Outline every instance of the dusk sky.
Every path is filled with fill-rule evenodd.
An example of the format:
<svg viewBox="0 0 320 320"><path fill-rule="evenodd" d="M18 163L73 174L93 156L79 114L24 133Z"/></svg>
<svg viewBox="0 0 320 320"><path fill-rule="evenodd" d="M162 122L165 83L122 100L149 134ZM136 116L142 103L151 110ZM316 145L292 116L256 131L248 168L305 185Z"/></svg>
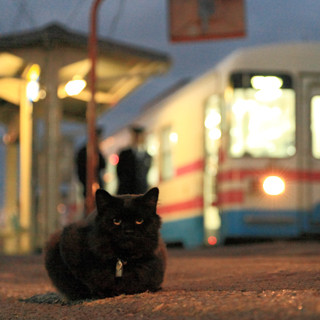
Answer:
<svg viewBox="0 0 320 320"><path fill-rule="evenodd" d="M169 54L173 60L173 67L169 73L148 83L118 105L114 110L98 120L108 128L108 132L115 130L117 126L125 124L130 118L138 113L141 107L166 88L172 85L182 78L194 77L205 72L237 48L275 42L308 41L320 41L320 35L320 1L312 0L246 0L246 24L247 34L244 38L181 43L170 43L168 36L168 6L166 0L104 0L100 6L98 32L100 37L113 39L135 45L158 50ZM58 22L72 29L83 32L88 34L89 14L93 1L83 0L0 0L0 6L2 14L0 22L0 36L9 33L30 29L38 28L49 23Z"/></svg>

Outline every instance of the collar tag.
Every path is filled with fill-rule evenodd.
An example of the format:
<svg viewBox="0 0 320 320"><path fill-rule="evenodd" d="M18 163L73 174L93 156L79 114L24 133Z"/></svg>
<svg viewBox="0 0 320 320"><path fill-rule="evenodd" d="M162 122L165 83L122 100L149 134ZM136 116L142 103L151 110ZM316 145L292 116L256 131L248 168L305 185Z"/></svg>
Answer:
<svg viewBox="0 0 320 320"><path fill-rule="evenodd" d="M116 268L115 277L119 278L123 276L123 268L125 264L125 262L120 259L118 259L116 264Z"/></svg>

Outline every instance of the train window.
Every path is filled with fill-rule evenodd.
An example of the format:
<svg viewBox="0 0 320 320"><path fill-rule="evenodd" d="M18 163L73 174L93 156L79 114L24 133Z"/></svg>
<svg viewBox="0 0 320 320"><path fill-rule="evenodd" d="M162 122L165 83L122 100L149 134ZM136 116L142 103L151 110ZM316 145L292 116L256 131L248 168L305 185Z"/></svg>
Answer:
<svg viewBox="0 0 320 320"><path fill-rule="evenodd" d="M162 180L167 180L173 177L174 170L173 166L172 151L172 134L171 127L165 127L161 132L160 151L161 149L160 156L160 164L161 172L160 172Z"/></svg>
<svg viewBox="0 0 320 320"><path fill-rule="evenodd" d="M290 76L282 75L243 73L238 73L231 76L231 82L234 88L233 96L230 107L230 146L229 151L230 155L237 158L245 156L258 157L284 158L294 155L295 151L295 96Z"/></svg>
<svg viewBox="0 0 320 320"><path fill-rule="evenodd" d="M311 101L311 124L312 144L312 153L315 158L320 159L320 96L314 96Z"/></svg>
<svg viewBox="0 0 320 320"><path fill-rule="evenodd" d="M159 149L159 143L158 139L156 135L152 133L151 133L147 135L146 143L148 152L152 157L152 163L147 177L148 185L153 186L158 185L159 181L159 167L158 163Z"/></svg>
<svg viewBox="0 0 320 320"><path fill-rule="evenodd" d="M217 95L213 95L206 101L205 108L204 129L205 131L205 161L203 182L204 184L203 194L204 202L204 223L206 240L215 234L216 230L220 229L221 221L219 214L219 208L217 207L218 193L217 178L219 162L219 152L222 134L221 131L221 122L222 118L220 109L221 103L221 98Z"/></svg>

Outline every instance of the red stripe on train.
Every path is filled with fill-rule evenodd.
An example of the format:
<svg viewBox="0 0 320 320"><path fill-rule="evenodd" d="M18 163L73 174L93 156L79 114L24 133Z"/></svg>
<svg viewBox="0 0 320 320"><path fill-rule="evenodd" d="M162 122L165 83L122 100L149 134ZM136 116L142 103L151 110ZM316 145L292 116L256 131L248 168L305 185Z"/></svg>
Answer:
<svg viewBox="0 0 320 320"><path fill-rule="evenodd" d="M198 209L202 210L204 205L203 197L199 196L190 200L171 204L167 205L159 205L157 210L158 214L163 215L170 214L175 212L184 211L192 209ZM218 197L218 202L213 204L218 206L220 205L227 204L244 203L244 191L240 190L231 190L223 192L219 192Z"/></svg>
<svg viewBox="0 0 320 320"><path fill-rule="evenodd" d="M157 210L158 214L162 214L163 215L173 213L171 212L183 211L191 209L202 209L203 207L203 199L200 195L199 197L197 197L187 201L179 202L167 205L159 205Z"/></svg>
<svg viewBox="0 0 320 320"><path fill-rule="evenodd" d="M227 204L231 204L242 203L244 202L244 191L240 189L236 189L238 190L230 190L218 193L218 201L215 203L212 204L215 206L219 206Z"/></svg>
<svg viewBox="0 0 320 320"><path fill-rule="evenodd" d="M176 169L176 176L178 176L190 173L201 170L205 169L204 168L204 161L205 160L201 159L194 162L188 164L184 166L182 166Z"/></svg>
<svg viewBox="0 0 320 320"><path fill-rule="evenodd" d="M274 175L278 175L282 177L287 180L294 181L302 181L309 182L320 181L320 171L292 170L281 170L259 169L232 169L227 171L223 171L219 173L217 178L218 182L233 181L237 181L242 180L249 177L259 177L272 174Z"/></svg>
<svg viewBox="0 0 320 320"><path fill-rule="evenodd" d="M320 171L303 170L273 169L230 169L230 170L219 172L217 178L219 182L237 180L242 180L248 177L259 177L272 174L279 175L288 180L295 181L307 181L305 182L320 181ZM179 176L202 170L204 169L204 159L200 159L186 165L180 167L176 169L176 176Z"/></svg>

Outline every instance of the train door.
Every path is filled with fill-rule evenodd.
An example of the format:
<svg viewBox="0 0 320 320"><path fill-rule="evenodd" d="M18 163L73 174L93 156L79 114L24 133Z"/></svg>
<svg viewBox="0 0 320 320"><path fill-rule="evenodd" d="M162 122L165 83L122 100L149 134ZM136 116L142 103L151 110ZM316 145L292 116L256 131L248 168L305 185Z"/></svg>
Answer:
<svg viewBox="0 0 320 320"><path fill-rule="evenodd" d="M301 201L303 208L307 209L308 214L305 223L307 233L320 233L320 74L309 74L302 76L302 101L300 111L301 112L300 117L296 117L301 120L300 143L300 155L301 171L300 175L302 181L301 185L302 189L302 196Z"/></svg>
<svg viewBox="0 0 320 320"><path fill-rule="evenodd" d="M219 152L221 136L221 111L220 106L221 100L218 95L212 95L207 101L205 107L204 129L205 129L204 145L205 150L204 173L204 189L203 193L204 207L204 218L205 244L214 245L219 242L219 231L221 223L219 214L219 210L217 202L217 179L219 160Z"/></svg>

